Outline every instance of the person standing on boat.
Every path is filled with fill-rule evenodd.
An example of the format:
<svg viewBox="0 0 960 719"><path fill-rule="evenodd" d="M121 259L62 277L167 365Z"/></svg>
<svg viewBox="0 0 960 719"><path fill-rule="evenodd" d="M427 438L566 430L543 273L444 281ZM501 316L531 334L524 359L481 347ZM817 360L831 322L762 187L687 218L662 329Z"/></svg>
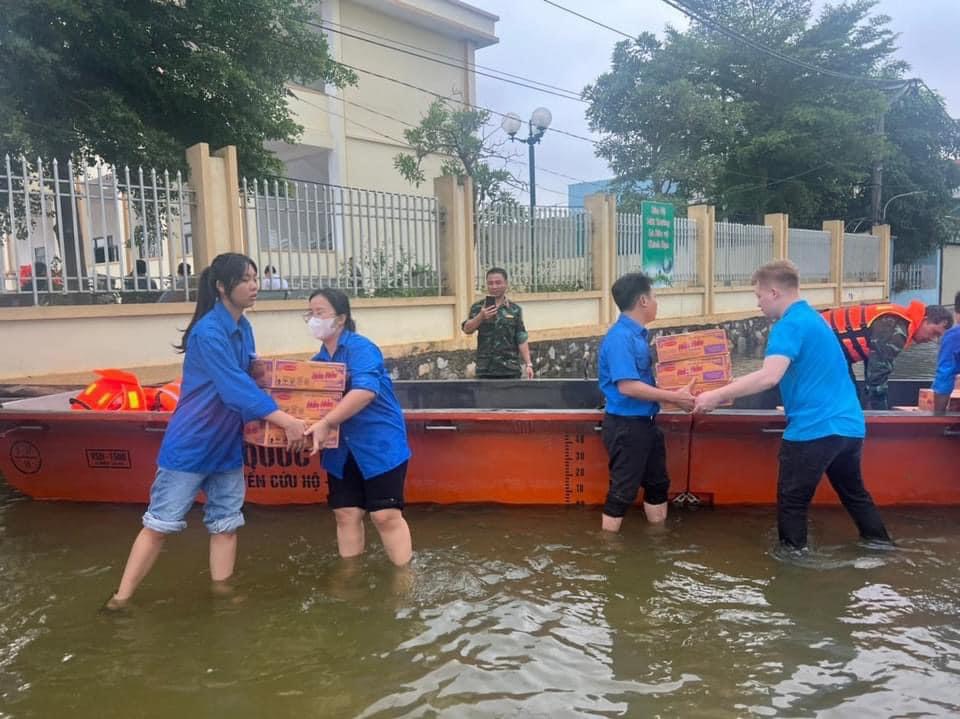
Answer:
<svg viewBox="0 0 960 719"><path fill-rule="evenodd" d="M865 409L888 410L888 380L893 371L895 362L900 353L912 344L922 344L936 340L954 324L948 309L935 305L926 306L917 300L906 307L893 304L854 305L826 310L821 313L838 339L849 364L849 375L853 379L853 365L860 362L864 363L864 381Z"/></svg>
<svg viewBox="0 0 960 719"><path fill-rule="evenodd" d="M644 512L649 522L662 523L667 517L669 481L666 465L666 453L663 432L654 424L660 402L670 402L689 410L693 407L692 385L676 390L664 390L656 386L646 326L656 318L657 303L650 279L642 273L629 273L619 278L611 288L613 298L621 312L619 319L609 329L600 346L598 360L599 386L607 401L602 426L602 439L609 457L610 484L602 516L602 530L618 533L628 508L635 502L640 488L644 489Z"/></svg>
<svg viewBox="0 0 960 719"><path fill-rule="evenodd" d="M960 371L960 291L955 294L954 312L957 324L943 335L939 351L935 378L932 386L934 393L934 414L945 414L951 395L956 385L956 379Z"/></svg>
<svg viewBox="0 0 960 719"><path fill-rule="evenodd" d="M807 517L809 505L824 472L857 526L863 539L890 543L890 538L870 494L864 486L861 471L861 456L866 423L854 386L850 381L845 357L828 324L799 294L799 274L795 265L786 259L762 265L754 274L753 283L759 306L764 315L773 320L761 369L737 379L724 387L703 393L696 398L694 412L711 412L722 403L764 391L779 384L787 421L779 455L778 499L777 506L780 545L797 550L807 547Z"/></svg>
<svg viewBox="0 0 960 719"><path fill-rule="evenodd" d="M308 428L307 434L312 436L314 454L320 451L332 431L339 430L339 447L322 451L322 465L328 476L328 503L336 516L338 552L345 559L363 554L365 543L364 517L368 513L379 534L389 559L397 566L407 565L412 556L412 541L409 527L403 515L405 480L410 453L404 418L380 350L372 341L357 333L347 294L337 289L316 289L309 298L309 308L304 317L313 336L323 344L312 360L345 363L347 371L347 385L345 395L328 415Z"/></svg>
<svg viewBox="0 0 960 719"><path fill-rule="evenodd" d="M200 491L205 493L204 522L210 534L209 567L215 589L224 590L234 570L237 547L237 529L244 524L242 509L245 493L242 441L243 423L264 418L284 428L290 450L299 452L304 448L306 424L277 408L275 401L254 383L248 369L255 354L254 333L243 312L254 305L258 291L257 268L251 259L235 252L218 255L200 277L196 309L177 349L185 352L180 399L167 427L157 461L157 473L150 492L150 503L143 517L143 527L132 547L118 589L106 605L111 610L125 606L158 557L168 534L179 532L187 526L184 519Z"/></svg>
<svg viewBox="0 0 960 719"><path fill-rule="evenodd" d="M509 300L506 295L509 287L506 269L495 267L488 270L486 275L487 295L484 300L476 302L471 306L468 319L461 324L462 330L467 334L478 333L476 361L476 377L488 379L512 379L523 378L530 379L534 377L527 332L524 324L521 306Z"/></svg>

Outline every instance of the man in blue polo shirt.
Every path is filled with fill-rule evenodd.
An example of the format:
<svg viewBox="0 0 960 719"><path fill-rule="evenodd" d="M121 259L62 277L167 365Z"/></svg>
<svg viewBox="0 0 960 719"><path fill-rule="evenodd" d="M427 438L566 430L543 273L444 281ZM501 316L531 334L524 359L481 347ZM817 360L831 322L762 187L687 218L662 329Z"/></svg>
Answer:
<svg viewBox="0 0 960 719"><path fill-rule="evenodd" d="M719 389L704 393L696 398L695 412L710 412L722 402L758 393L779 384L787 421L780 452L777 511L780 544L793 549L804 549L807 544L807 512L816 488L825 473L865 540L889 542L889 537L871 496L864 486L861 473L861 458L865 421L843 353L830 328L810 305L799 297L799 276L796 266L787 259L760 266L753 276L754 289L762 313L775 322L770 332L762 368Z"/></svg>
<svg viewBox="0 0 960 719"><path fill-rule="evenodd" d="M612 286L613 299L621 311L619 319L608 331L600 346L598 360L599 386L606 399L606 411L603 421L602 438L609 456L610 485L602 517L602 530L617 532L629 507L634 503L641 485L644 489L644 511L649 522L660 523L666 520L669 482L663 433L654 425L660 402L671 402L689 410L694 406L689 387L673 391L656 388L646 326L656 318L657 304L649 277L640 273L630 273L619 278Z"/></svg>
<svg viewBox="0 0 960 719"><path fill-rule="evenodd" d="M955 386L957 376L960 372L960 292L956 292L954 310L957 321L953 328L947 331L942 337L938 357L936 375L932 386L934 393L934 414L945 414L950 398Z"/></svg>

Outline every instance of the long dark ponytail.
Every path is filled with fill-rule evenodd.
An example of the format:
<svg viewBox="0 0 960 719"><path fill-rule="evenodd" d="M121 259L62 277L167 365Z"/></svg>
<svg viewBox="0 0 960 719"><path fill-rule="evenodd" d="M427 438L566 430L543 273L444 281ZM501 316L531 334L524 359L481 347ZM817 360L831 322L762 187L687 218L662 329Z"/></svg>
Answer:
<svg viewBox="0 0 960 719"><path fill-rule="evenodd" d="M331 305L337 315L345 315L344 329L352 332L356 332L356 325L351 313L349 298L343 291L335 288L320 288L314 290L309 297L308 301L317 296L323 296Z"/></svg>
<svg viewBox="0 0 960 719"><path fill-rule="evenodd" d="M253 260L245 255L238 253L224 253L215 257L211 265L203 270L199 277L197 298L195 311L189 324L183 332L181 343L174 347L181 353L185 352L191 330L198 321L212 309L220 299L220 295L217 285L221 282L228 297L235 287L243 281L247 271L251 266L256 273L257 267Z"/></svg>

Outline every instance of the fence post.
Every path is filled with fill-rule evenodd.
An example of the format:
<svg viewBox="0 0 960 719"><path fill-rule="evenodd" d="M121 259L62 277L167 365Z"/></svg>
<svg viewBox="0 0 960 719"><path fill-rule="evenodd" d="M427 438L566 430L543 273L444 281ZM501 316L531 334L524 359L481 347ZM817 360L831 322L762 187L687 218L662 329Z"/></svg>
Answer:
<svg viewBox="0 0 960 719"><path fill-rule="evenodd" d="M439 238L439 261L442 274L447 283L448 293L455 298L453 323L450 329L452 340L460 337L460 323L467 318L474 294L474 236L472 202L472 187L470 177L443 176L434 179L434 192L441 215Z"/></svg>
<svg viewBox="0 0 960 719"><path fill-rule="evenodd" d="M789 215L785 213L773 213L764 215L764 225L771 227L773 231L773 260L784 260L789 259Z"/></svg>
<svg viewBox="0 0 960 719"><path fill-rule="evenodd" d="M225 146L211 155L208 144L199 142L186 150L191 188L195 192L196 206L191 221L195 274L209 266L215 256L224 252L244 252L237 157L235 146Z"/></svg>
<svg viewBox="0 0 960 719"><path fill-rule="evenodd" d="M697 258L697 268L700 281L704 291L702 313L710 317L714 312L714 275L715 239L716 230L715 223L715 207L708 205L695 205L688 207L687 213L688 219L694 220L696 224Z"/></svg>
<svg viewBox="0 0 960 719"><path fill-rule="evenodd" d="M880 242L880 272L883 283L883 299L889 301L891 286L891 276L892 270L891 263L892 259L891 242L891 229L889 225L885 224L881 225L874 225L871 230L871 233L879 238Z"/></svg>
<svg viewBox="0 0 960 719"><path fill-rule="evenodd" d="M839 306L843 304L843 286L844 282L843 251L845 226L843 220L823 221L822 229L830 234L831 240L831 257L830 270L831 280L835 283L834 296L834 305Z"/></svg>
<svg viewBox="0 0 960 719"><path fill-rule="evenodd" d="M584 198L584 207L590 215L592 238L592 279L593 289L601 291L598 324L604 325L610 322L612 314L610 288L614 279L616 251L616 214L615 197L603 194L592 194Z"/></svg>

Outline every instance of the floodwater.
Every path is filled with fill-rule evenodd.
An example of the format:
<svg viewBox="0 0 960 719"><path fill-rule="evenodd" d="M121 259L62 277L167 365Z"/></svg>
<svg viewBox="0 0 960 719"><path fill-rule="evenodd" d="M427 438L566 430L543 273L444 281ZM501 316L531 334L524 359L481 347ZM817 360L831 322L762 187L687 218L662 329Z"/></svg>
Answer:
<svg viewBox="0 0 960 719"><path fill-rule="evenodd" d="M249 508L241 539L240 566L233 597L212 597L206 579L206 537L195 513L186 534L172 539L128 616L103 615L97 609L114 589L142 507L35 502L15 495L0 485L0 717L231 717L896 717L958 716L960 707L960 509L888 509L883 513L900 546L886 551L860 546L842 509L814 508L811 537L818 548L801 560L776 558L773 508L732 508L674 511L664 532L652 530L634 513L618 538L600 536L598 509L577 507L412 507L408 512L418 553L410 573L392 570L371 531L371 552L359 562L343 562L336 556L332 516L324 507Z"/></svg>

